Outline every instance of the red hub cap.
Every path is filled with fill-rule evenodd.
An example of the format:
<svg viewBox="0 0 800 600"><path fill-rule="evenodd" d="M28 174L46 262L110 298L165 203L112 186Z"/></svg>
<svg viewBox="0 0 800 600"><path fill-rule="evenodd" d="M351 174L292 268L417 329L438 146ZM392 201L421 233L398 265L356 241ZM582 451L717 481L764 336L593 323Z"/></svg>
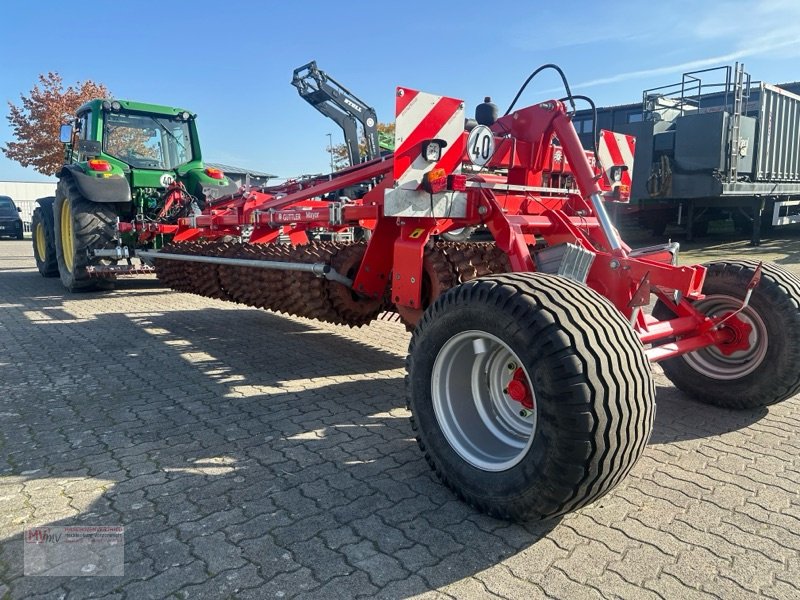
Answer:
<svg viewBox="0 0 800 600"><path fill-rule="evenodd" d="M725 355L731 355L736 352L750 349L750 336L753 330L752 326L738 318L738 316L733 316L723 323L720 329L721 338L717 345L720 351ZM723 319L727 316L723 314Z"/></svg>
<svg viewBox="0 0 800 600"><path fill-rule="evenodd" d="M512 379L507 386L507 392L510 397L521 404L525 409L533 409L533 399L531 391L522 368L517 368L514 372Z"/></svg>

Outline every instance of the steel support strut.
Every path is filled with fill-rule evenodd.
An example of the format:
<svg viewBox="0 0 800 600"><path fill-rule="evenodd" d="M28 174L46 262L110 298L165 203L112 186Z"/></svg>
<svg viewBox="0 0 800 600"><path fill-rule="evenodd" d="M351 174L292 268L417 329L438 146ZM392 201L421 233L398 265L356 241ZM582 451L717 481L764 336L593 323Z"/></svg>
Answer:
<svg viewBox="0 0 800 600"><path fill-rule="evenodd" d="M607 241L609 250L616 255L626 255L623 245L613 224L605 208L605 204L601 196L602 190L598 183L598 179L586 160L585 153L571 120L562 110L553 120L553 128L563 148L582 193L590 199L592 209L601 226L604 235Z"/></svg>
<svg viewBox="0 0 800 600"><path fill-rule="evenodd" d="M151 260L171 260L211 264L291 271L306 272L340 283L348 287L352 287L352 280L340 274L329 265L324 263L301 263L277 261L268 261L245 259L239 259L207 256L174 254L157 251L141 251L136 254L143 258Z"/></svg>

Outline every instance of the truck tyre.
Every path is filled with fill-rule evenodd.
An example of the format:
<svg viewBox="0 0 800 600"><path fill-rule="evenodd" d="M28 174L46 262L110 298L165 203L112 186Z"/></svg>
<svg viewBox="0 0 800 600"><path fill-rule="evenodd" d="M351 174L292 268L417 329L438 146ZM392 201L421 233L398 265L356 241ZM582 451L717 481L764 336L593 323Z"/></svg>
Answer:
<svg viewBox="0 0 800 600"><path fill-rule="evenodd" d="M626 320L607 300L589 288L560 277L538 273L512 273L476 279L447 291L428 308L412 336L407 363L407 390L412 428L428 463L447 487L468 504L493 516L513 520L533 520L554 517L590 503L609 491L629 472L645 448L652 429L655 407L655 388L642 345Z"/></svg>
<svg viewBox="0 0 800 600"><path fill-rule="evenodd" d="M751 409L771 405L795 395L800 388L800 278L774 264L763 263L761 282L753 291L749 304L737 317L750 328L748 348L726 353L716 345L663 361L661 365L665 374L675 386L699 401L731 409ZM704 299L696 302L695 307L707 314L723 315L740 308L748 283L752 278L759 262L748 260L710 262L703 289ZM653 314L660 320L674 318L671 310L660 301L654 308Z"/></svg>
<svg viewBox="0 0 800 600"><path fill-rule="evenodd" d="M88 291L107 286L105 281L90 277L87 268L90 264L103 264L100 260L90 257L91 250L113 246L116 214L111 205L91 202L82 197L75 184L68 176L58 181L53 211L56 253L60 277L63 285L71 292Z"/></svg>
<svg viewBox="0 0 800 600"><path fill-rule="evenodd" d="M55 246L53 218L53 198L44 198L37 201L39 205L33 212L31 224L32 239L34 256L39 273L44 277L55 277L59 275Z"/></svg>

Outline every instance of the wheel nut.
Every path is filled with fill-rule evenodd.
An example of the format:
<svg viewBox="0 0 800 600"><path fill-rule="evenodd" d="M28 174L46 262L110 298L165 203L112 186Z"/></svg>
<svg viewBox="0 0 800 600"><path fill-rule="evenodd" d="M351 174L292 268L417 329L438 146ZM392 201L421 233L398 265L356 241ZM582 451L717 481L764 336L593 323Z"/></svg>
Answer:
<svg viewBox="0 0 800 600"><path fill-rule="evenodd" d="M508 362L507 368L509 371L513 371L516 370L517 366L514 362L510 362L509 364Z"/></svg>

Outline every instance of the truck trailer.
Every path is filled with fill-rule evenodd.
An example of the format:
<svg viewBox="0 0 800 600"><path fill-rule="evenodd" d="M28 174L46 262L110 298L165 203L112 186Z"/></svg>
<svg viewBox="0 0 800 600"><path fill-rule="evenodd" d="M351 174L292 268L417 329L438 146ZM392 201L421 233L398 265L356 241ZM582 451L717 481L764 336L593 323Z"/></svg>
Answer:
<svg viewBox="0 0 800 600"><path fill-rule="evenodd" d="M598 109L598 125L636 136L635 169L631 191L631 207L638 212L642 224L661 235L669 222L686 226L688 239L705 233L711 221L730 218L739 230L750 235L752 244L759 245L763 229L800 222L800 94L800 86L791 84L784 88L762 82L753 82L742 64L684 73L680 82L644 91L641 104ZM581 110L574 119L585 146L591 147L593 114Z"/></svg>

